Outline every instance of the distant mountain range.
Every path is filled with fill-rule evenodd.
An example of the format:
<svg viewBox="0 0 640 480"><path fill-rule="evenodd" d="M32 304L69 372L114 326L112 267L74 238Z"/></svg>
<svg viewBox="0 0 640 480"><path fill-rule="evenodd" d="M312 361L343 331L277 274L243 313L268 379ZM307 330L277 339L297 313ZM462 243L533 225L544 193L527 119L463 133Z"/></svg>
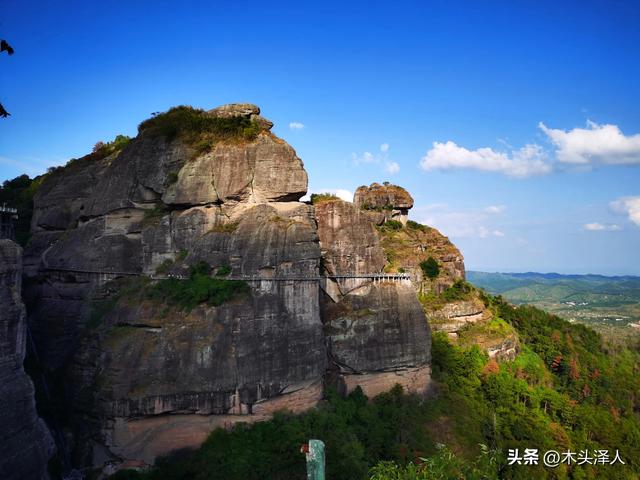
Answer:
<svg viewBox="0 0 640 480"><path fill-rule="evenodd" d="M640 326L640 276L607 276L591 274L583 275L564 275L556 273L539 273L535 272L517 273L493 273L473 271L467 271L467 280L490 293L501 295L511 302L532 304L568 319L598 325L621 326Z"/></svg>

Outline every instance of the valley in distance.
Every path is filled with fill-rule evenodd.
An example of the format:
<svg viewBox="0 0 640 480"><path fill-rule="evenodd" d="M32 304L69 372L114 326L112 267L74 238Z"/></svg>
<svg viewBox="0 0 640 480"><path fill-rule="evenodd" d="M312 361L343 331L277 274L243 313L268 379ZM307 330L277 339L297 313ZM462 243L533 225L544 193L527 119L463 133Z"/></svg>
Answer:
<svg viewBox="0 0 640 480"><path fill-rule="evenodd" d="M494 295L500 295L513 304L530 304L570 321L583 323L593 328L602 334L609 340L640 339L640 276L606 276L593 274L577 275L566 275L555 273L539 273L535 272L517 273L494 273L475 271L466 271L468 281Z"/></svg>

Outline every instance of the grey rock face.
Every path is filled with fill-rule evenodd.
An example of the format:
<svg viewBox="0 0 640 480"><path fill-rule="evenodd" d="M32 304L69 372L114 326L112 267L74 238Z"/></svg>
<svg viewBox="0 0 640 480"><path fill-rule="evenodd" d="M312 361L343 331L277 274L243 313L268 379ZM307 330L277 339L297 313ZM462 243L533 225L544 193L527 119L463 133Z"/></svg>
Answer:
<svg viewBox="0 0 640 480"><path fill-rule="evenodd" d="M212 109L207 112L209 115L222 118L239 117L249 117L260 114L260 108L254 104L244 103L234 103L225 105Z"/></svg>
<svg viewBox="0 0 640 480"><path fill-rule="evenodd" d="M21 285L21 248L16 244L8 240L0 240L0 426L0 477L4 479L48 479L47 464L55 450L54 442L45 424L38 416L35 408L34 387L23 368L26 344L26 325L25 310L20 297Z"/></svg>
<svg viewBox="0 0 640 480"><path fill-rule="evenodd" d="M413 197L403 188L386 182L382 185L373 182L370 186L359 186L354 195L354 203L358 208L369 209L374 209L378 208L383 209L411 209L413 206Z"/></svg>
<svg viewBox="0 0 640 480"><path fill-rule="evenodd" d="M318 309L307 299L317 297L317 284L311 282L272 283L254 291L246 298L240 298L216 308L203 306L186 313L176 310L162 311L166 307L145 303L134 307L119 305L106 321L116 324L100 341L105 357L101 366L99 395L105 399L101 407L102 413L109 418L191 412L201 414L251 413L255 404L278 395L287 388L320 379L325 369L326 356Z"/></svg>
<svg viewBox="0 0 640 480"><path fill-rule="evenodd" d="M380 273L386 263L386 259L378 238L374 225L366 214L358 210L353 204L339 200L320 203L315 206L315 214L318 224L318 231L322 253L324 270L330 275L359 274Z"/></svg>
<svg viewBox="0 0 640 480"><path fill-rule="evenodd" d="M414 291L410 285L383 282L378 284L368 284L346 295L340 303L324 302L323 317L326 332L330 339L330 355L340 370L349 373L361 373L375 371L394 370L402 368L428 365L430 361L430 333L428 324Z"/></svg>
<svg viewBox="0 0 640 480"><path fill-rule="evenodd" d="M270 134L262 133L251 143L239 145L217 144L212 151L186 164L178 174L177 182L168 188L162 199L167 205L189 205L221 203L232 201L246 201L255 203L275 201L298 201L307 191L307 175L300 160L293 149L284 142L277 141Z"/></svg>
<svg viewBox="0 0 640 480"><path fill-rule="evenodd" d="M249 119L253 122L258 124L262 129L269 130L273 127L273 123L260 115L260 109L256 105L250 104L229 104L208 111L207 113L210 115L221 118L244 117Z"/></svg>
<svg viewBox="0 0 640 480"><path fill-rule="evenodd" d="M430 353L431 337L428 323L410 281L375 283L365 279L360 280L327 282L327 293L321 297L322 316L329 349L330 367L339 387L347 391L359 386L369 395L374 395L399 383L411 391L425 392L430 380ZM319 203L315 207L324 271L328 275L367 275L381 272L386 260L377 232L369 216L350 203L338 200ZM388 374L410 368L415 374L402 376Z"/></svg>
<svg viewBox="0 0 640 480"><path fill-rule="evenodd" d="M191 443L189 438L205 439L204 425L215 427L218 423L193 421L192 416L221 415L226 423L264 417L277 408L308 409L319 401L327 359L318 299L320 251L312 206L295 201L306 193L307 175L293 148L265 131L252 140L216 144L211 152L198 158L188 145L142 133L120 152L99 160L81 159L48 177L36 198L32 241L26 256L28 287L26 293L34 333L47 367L67 379L66 397L57 401L71 406L74 416L67 427L75 436L75 454L81 463L99 466L120 459L152 461L155 456ZM98 315L117 288L108 273L153 275L163 263L170 273L184 274L198 261L205 261L213 267L231 267L231 275L312 277L316 281L251 283L251 292L219 307L201 306L187 314L148 302L133 304L118 302L107 315ZM171 424L176 440L168 443L150 422L145 423L153 434L139 436L123 427L140 416L176 414ZM209 113L220 116L243 115L269 126L256 107L229 106ZM199 425L196 437L187 432Z"/></svg>
<svg viewBox="0 0 640 480"><path fill-rule="evenodd" d="M429 381L430 341L429 327L410 283L374 283L367 279L343 282L321 281L320 275L380 273L387 262L373 218L377 212L365 212L341 200L313 206L298 202L307 189L307 173L292 147L265 130L252 139L216 143L208 153L200 155L178 139L169 142L144 131L120 152L98 161L79 160L48 178L36 197L32 239L26 255L26 299L35 336L47 366L66 379L65 398L57 399L75 412L67 428L74 438L78 462L98 466L132 459L151 463L156 456L184 446L197 446L213 427L266 418L280 407L302 412L320 401L326 366L346 391L362 386L367 394L375 395L399 383L412 391L424 391ZM187 312L140 297L114 296L129 275L187 275L191 266L203 261L215 269L228 266L231 276L259 277L250 282L250 293L217 306L201 305ZM243 104L220 107L206 113L224 118L242 116L269 128L256 106Z"/></svg>
<svg viewBox="0 0 640 480"><path fill-rule="evenodd" d="M474 298L473 300L459 301L445 304L442 308L431 312L429 316L431 324L434 330L455 333L467 325L476 323L487 319L489 313L480 299Z"/></svg>

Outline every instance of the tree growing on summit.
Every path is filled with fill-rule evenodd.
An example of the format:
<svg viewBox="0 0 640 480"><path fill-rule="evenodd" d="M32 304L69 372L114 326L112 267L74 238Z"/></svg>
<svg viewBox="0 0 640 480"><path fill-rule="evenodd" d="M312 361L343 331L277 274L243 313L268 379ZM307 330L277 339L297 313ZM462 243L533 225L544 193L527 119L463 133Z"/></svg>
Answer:
<svg viewBox="0 0 640 480"><path fill-rule="evenodd" d="M420 266L425 276L431 279L438 277L440 271L438 263L431 255L427 260L420 262Z"/></svg>

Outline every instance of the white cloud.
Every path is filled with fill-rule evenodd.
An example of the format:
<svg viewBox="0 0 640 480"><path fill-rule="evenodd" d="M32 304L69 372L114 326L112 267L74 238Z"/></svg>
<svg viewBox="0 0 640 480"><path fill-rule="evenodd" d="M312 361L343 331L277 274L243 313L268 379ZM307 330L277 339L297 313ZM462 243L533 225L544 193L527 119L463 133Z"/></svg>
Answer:
<svg viewBox="0 0 640 480"><path fill-rule="evenodd" d="M631 221L640 227L640 196L635 196L633 197L624 197L610 203L610 206L614 211L628 215L630 221Z"/></svg>
<svg viewBox="0 0 640 480"><path fill-rule="evenodd" d="M518 150L513 150L510 154L499 152L487 147L471 150L458 146L454 141L447 141L446 143L434 142L432 147L420 161L421 168L426 171L435 170L460 169L472 169L490 172L495 172L518 178L523 178L535 175L542 175L551 172L552 168L547 161L547 155L540 146L533 144L527 145Z"/></svg>
<svg viewBox="0 0 640 480"><path fill-rule="evenodd" d="M399 172L400 168L399 164L396 162L387 162L385 166L385 171L390 174L392 175L398 172Z"/></svg>
<svg viewBox="0 0 640 480"><path fill-rule="evenodd" d="M353 194L351 191L344 189L326 188L324 189L309 189L306 195L300 199L303 201L309 201L311 194L316 193L328 193L336 195L339 198L345 201L349 202L353 202Z"/></svg>
<svg viewBox="0 0 640 480"><path fill-rule="evenodd" d="M490 205L492 206L488 206L483 210L487 213L494 214L498 214L502 213L506 210L506 206L502 205Z"/></svg>
<svg viewBox="0 0 640 480"><path fill-rule="evenodd" d="M290 123L289 124L289 128L292 130L301 130L305 128L305 126L303 123L297 122L292 122Z"/></svg>
<svg viewBox="0 0 640 480"><path fill-rule="evenodd" d="M400 171L400 165L396 162L390 160L389 155L390 145L387 143L381 143L377 152L373 153L367 150L361 154L353 153L351 154L353 162L357 165L366 164L374 164L383 166L384 171L389 174L392 175Z"/></svg>
<svg viewBox="0 0 640 480"><path fill-rule="evenodd" d="M589 231L618 231L622 229L616 224L603 224L595 222L593 223L588 223L583 226L583 229Z"/></svg>
<svg viewBox="0 0 640 480"><path fill-rule="evenodd" d="M502 237L506 235L502 230L489 226L492 216L484 210L453 211L445 204L433 204L420 207L415 207L412 211L412 215L415 215L419 222L436 228L446 235L452 238L479 238Z"/></svg>
<svg viewBox="0 0 640 480"><path fill-rule="evenodd" d="M559 129L548 128L544 123L540 122L539 127L549 138L556 149L556 158L561 162L573 164L640 164L640 134L625 136L618 126L610 124L601 125L588 120L586 128L576 128L567 131Z"/></svg>
<svg viewBox="0 0 640 480"><path fill-rule="evenodd" d="M366 151L360 155L356 154L355 152L351 154L353 160L356 165L365 164L376 163L380 163L379 157L375 156L370 152Z"/></svg>

